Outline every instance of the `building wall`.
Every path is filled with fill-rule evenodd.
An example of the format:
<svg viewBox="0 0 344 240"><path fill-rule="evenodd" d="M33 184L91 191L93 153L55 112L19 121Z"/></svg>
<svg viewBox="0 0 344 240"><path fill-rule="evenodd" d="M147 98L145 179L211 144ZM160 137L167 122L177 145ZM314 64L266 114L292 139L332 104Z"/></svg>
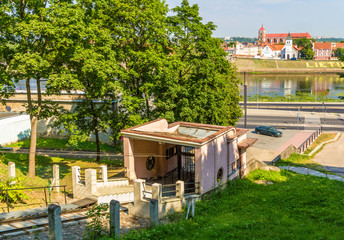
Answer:
<svg viewBox="0 0 344 240"><path fill-rule="evenodd" d="M18 141L30 137L31 129L31 127L29 115L18 115L20 116L15 116L2 119L0 119L0 144L4 144Z"/></svg>
<svg viewBox="0 0 344 240"><path fill-rule="evenodd" d="M159 151L159 142L157 142L142 140L135 139L133 140L134 144L134 160L135 166L134 166L137 178L156 178L163 175L161 169L161 157L156 157L156 156L160 156L164 153L160 152ZM147 170L146 165L146 161L148 156L155 156L155 160L155 164L152 170Z"/></svg>
<svg viewBox="0 0 344 240"><path fill-rule="evenodd" d="M201 147L198 151L196 162L196 174L200 174L201 185L202 187L201 192L205 193L217 187L222 183L226 182L229 171L231 165L235 160L235 155L237 155L237 151L235 151L235 143L233 142L228 144L227 142L228 136L224 135ZM219 183L217 180L217 174L220 168L224 169L223 170L223 178ZM197 182L197 175L196 180Z"/></svg>

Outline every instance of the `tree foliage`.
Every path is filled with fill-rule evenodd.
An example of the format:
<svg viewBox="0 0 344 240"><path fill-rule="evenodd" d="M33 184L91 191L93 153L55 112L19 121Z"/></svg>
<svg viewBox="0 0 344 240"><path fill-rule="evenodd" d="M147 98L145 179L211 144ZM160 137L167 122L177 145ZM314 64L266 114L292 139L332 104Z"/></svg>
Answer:
<svg viewBox="0 0 344 240"><path fill-rule="evenodd" d="M337 48L334 52L335 56L339 59L337 60L344 61L344 48Z"/></svg>
<svg viewBox="0 0 344 240"><path fill-rule="evenodd" d="M100 161L100 132L107 133L109 128L108 122L110 118L111 107L115 97L120 94L118 82L116 76L119 66L117 60L117 52L113 49L117 44L112 36L112 32L107 27L108 16L102 11L111 9L111 4L107 4L102 1L80 1L75 4L55 5L55 15L65 15L65 19L55 23L59 28L64 30L58 34L57 46L60 46L59 55L62 63L55 73L50 78L48 84L49 93L53 93L58 95L63 91L67 91L70 93L80 91L83 93L83 97L77 102L75 107L69 110L65 109L58 115L55 125L63 125L62 131L67 131L69 135L69 141L72 145L76 145L80 141L85 141L93 134L95 138L97 147L97 161Z"/></svg>
<svg viewBox="0 0 344 240"><path fill-rule="evenodd" d="M77 91L83 92L83 96L72 109L63 109L58 114L56 106L49 109L40 98L37 104L29 101L29 112L32 118L47 117L53 114L58 118L55 125L64 126L60 129L69 133L71 143L86 140L91 134L95 136L99 153L99 132L107 132L111 127L114 140L118 139L120 130L163 116L170 121L188 121L222 125L234 125L242 114L239 105L239 80L236 75L235 70L225 58L226 54L221 47L221 40L213 37L212 33L216 27L212 22L203 23L197 5L190 6L187 0L182 1L181 5L172 10L172 15L168 14L169 9L165 3L158 0L138 0L126 1L122 0L30 1L12 1L0 6L3 13L0 18L3 25L0 34L0 56L2 64L0 69L3 98L12 93L14 88L13 81L36 79L37 83L43 79L47 79L47 94L60 94L64 91L72 94ZM21 12L23 5L25 10L22 17ZM31 87L27 83L28 93ZM46 108L48 114L42 114Z"/></svg>
<svg viewBox="0 0 344 240"><path fill-rule="evenodd" d="M157 82L156 87L154 104L156 117L164 117L171 121L187 121L222 125L235 124L237 120L241 115L241 111L238 105L239 99L239 91L238 86L240 82L229 62L224 59L226 55L221 46L221 40L212 37L212 32L215 28L214 24L210 22L204 24L199 14L199 10L197 5L190 6L188 1L184 0L179 7L172 9L175 15L168 18L171 33L170 42L170 46L173 50L173 54L169 55L168 67L165 76L161 82Z"/></svg>
<svg viewBox="0 0 344 240"><path fill-rule="evenodd" d="M38 120L43 117L49 117L57 106L51 102L42 100L41 82L48 79L54 67L53 63L55 58L54 43L55 34L57 30L52 25L52 19L48 17L51 4L55 1L41 0L2 0L0 7L0 20L1 24L0 33L0 58L1 62L0 67L0 97L5 104L5 99L14 94L15 90L15 84L21 80L26 82L26 87L27 97L26 112L30 115L31 129L31 139L29 165L29 177L35 177L35 171L36 132ZM31 89L33 82L36 86L37 90L37 96L33 96Z"/></svg>
<svg viewBox="0 0 344 240"><path fill-rule="evenodd" d="M293 44L296 45L300 48L301 48L300 52L301 54L301 58L309 60L312 60L314 57L314 52L312 48L313 48L313 42L315 42L315 40L313 39L303 38L299 38L301 39L295 39L293 40Z"/></svg>

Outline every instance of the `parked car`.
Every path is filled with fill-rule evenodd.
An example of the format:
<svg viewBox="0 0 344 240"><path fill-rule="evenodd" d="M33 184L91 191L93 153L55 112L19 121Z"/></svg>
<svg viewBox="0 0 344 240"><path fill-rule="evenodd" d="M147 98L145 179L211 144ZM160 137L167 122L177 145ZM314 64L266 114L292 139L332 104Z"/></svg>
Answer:
<svg viewBox="0 0 344 240"><path fill-rule="evenodd" d="M266 126L258 126L255 128L255 132L258 134L269 135L269 136L280 137L284 134L283 133L275 128L276 127Z"/></svg>
<svg viewBox="0 0 344 240"><path fill-rule="evenodd" d="M296 58L292 58L289 60L298 60Z"/></svg>

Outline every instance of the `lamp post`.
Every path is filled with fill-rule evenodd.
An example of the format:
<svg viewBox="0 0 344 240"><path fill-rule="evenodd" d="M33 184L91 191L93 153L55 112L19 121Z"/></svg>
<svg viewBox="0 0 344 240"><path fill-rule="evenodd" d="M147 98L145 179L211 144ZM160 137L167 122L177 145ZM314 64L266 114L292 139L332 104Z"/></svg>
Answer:
<svg viewBox="0 0 344 240"><path fill-rule="evenodd" d="M244 126L245 130L247 126L247 92L246 77L246 72L244 72Z"/></svg>

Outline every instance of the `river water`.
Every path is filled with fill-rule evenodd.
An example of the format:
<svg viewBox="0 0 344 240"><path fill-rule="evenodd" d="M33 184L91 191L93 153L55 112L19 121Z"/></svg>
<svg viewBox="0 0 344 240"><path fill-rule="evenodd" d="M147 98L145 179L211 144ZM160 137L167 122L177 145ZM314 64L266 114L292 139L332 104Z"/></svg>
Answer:
<svg viewBox="0 0 344 240"><path fill-rule="evenodd" d="M246 79L248 97L252 100L258 96L258 98L270 97L274 96L279 97L291 98L296 95L321 96L328 99L340 99L340 96L344 96L344 78L340 78L338 74L267 74L246 74ZM240 74L241 79L244 81L244 75Z"/></svg>
<svg viewBox="0 0 344 240"><path fill-rule="evenodd" d="M248 94L249 100L256 100L257 98L264 101L264 98L279 97L285 100L294 96L302 94L319 98L320 97L330 99L340 99L344 94L344 78L340 78L338 74L246 74L245 80L248 87ZM16 86L16 90L26 90L25 81L20 81ZM31 90L36 90L36 81L30 80ZM46 81L42 81L41 86L42 90L45 90ZM244 74L240 74L242 81L244 81Z"/></svg>

